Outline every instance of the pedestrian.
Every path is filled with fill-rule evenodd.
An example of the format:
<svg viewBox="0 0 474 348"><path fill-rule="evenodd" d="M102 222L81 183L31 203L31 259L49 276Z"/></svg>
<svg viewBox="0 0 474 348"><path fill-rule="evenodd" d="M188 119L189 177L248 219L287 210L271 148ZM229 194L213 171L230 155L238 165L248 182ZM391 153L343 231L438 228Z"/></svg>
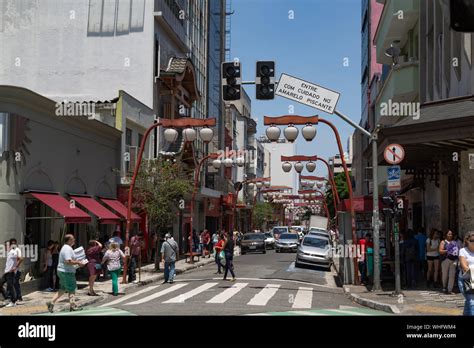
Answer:
<svg viewBox="0 0 474 348"><path fill-rule="evenodd" d="M70 311L75 311L82 310L82 307L78 307L75 302L75 292L77 287L76 278L76 266L81 267L85 265L81 260L77 260L73 249L75 242L75 237L71 234L66 234L64 237L64 244L61 249L59 254L58 269L58 276L60 280L60 290L56 293L51 301L47 303L48 311L52 313L54 310L54 305L64 293L68 293L70 307Z"/></svg>
<svg viewBox="0 0 474 348"><path fill-rule="evenodd" d="M425 229L424 227L420 227L415 237L418 243L418 264L416 268L417 276L417 281L426 278L426 271L427 267L426 260L426 242L427 238L426 234Z"/></svg>
<svg viewBox="0 0 474 348"><path fill-rule="evenodd" d="M47 241L47 246L44 254L43 265L43 270L45 282L46 287L47 285L46 291L49 292L53 292L54 290L54 281L53 258L53 254L52 254L54 246L54 241L52 240Z"/></svg>
<svg viewBox="0 0 474 348"><path fill-rule="evenodd" d="M358 240L358 244L360 252L358 260L358 266L360 274L361 280L361 285L365 285L368 283L367 270L367 266L366 262L367 252L366 239L365 237Z"/></svg>
<svg viewBox="0 0 474 348"><path fill-rule="evenodd" d="M211 239L209 231L206 228L203 232L202 237L202 245L203 245L202 249L203 255L201 256L205 257L207 253L209 259L211 256L209 247Z"/></svg>
<svg viewBox="0 0 474 348"><path fill-rule="evenodd" d="M112 290L113 296L118 296L118 280L122 267L122 266L125 261L125 255L120 248L119 244L115 241L110 243L109 249L106 252L102 260L102 265L104 269L106 267L111 276L112 280Z"/></svg>
<svg viewBox="0 0 474 348"><path fill-rule="evenodd" d="M447 294L454 294L453 289L455 280L455 276L459 252L459 247L457 242L454 238L454 234L452 230L448 230L445 235L444 241L443 239L440 244L439 251L441 258L442 281L443 285L443 292Z"/></svg>
<svg viewBox="0 0 474 348"><path fill-rule="evenodd" d="M17 242L15 238L11 238L6 244L7 255L5 267L4 274L0 283L1 291L3 296L5 300L10 300L6 307L13 307L17 305L18 299L17 290L15 286L15 275L21 261L21 252L17 245ZM5 281L7 284L7 290L5 293L4 285Z"/></svg>
<svg viewBox="0 0 474 348"><path fill-rule="evenodd" d="M88 249L86 250L86 254L88 261L87 267L89 274L89 287L88 296L99 296L94 290L94 283L97 277L101 272L102 267L101 262L101 256L100 254L102 249L102 245L99 241L95 240L90 240Z"/></svg>
<svg viewBox="0 0 474 348"><path fill-rule="evenodd" d="M432 286L437 287L439 283L440 259L439 247L440 243L440 236L439 231L434 228L430 231L429 237L426 241L426 249L427 267L428 267L426 276L427 282L427 287L429 288Z"/></svg>
<svg viewBox="0 0 474 348"><path fill-rule="evenodd" d="M218 241L215 243L214 247L215 257L215 262L217 265L217 272L214 274L222 274L221 268L222 269L224 266L222 264L220 255L224 245L224 235L222 234L218 236Z"/></svg>
<svg viewBox="0 0 474 348"><path fill-rule="evenodd" d="M153 232L150 239L150 244L151 254L150 261L151 263L155 261L156 251L156 247L158 239L157 233L155 232Z"/></svg>
<svg viewBox="0 0 474 348"><path fill-rule="evenodd" d="M232 235L231 237L227 232L224 236L224 245L223 245L225 256L225 270L223 280L227 280L227 277L229 270L232 276L231 282L236 280L234 271L233 262L233 258L235 242Z"/></svg>
<svg viewBox="0 0 474 348"><path fill-rule="evenodd" d="M122 245L124 245L123 241L121 237L121 232L118 228L113 234L113 235L109 240L107 243L107 248L109 248L111 243L114 242L118 244L120 249L121 247L122 249Z"/></svg>
<svg viewBox="0 0 474 348"><path fill-rule="evenodd" d="M199 248L198 252L200 252L202 257L206 256L205 255L204 244L203 238L204 240L204 232L206 231L201 231L199 234Z"/></svg>
<svg viewBox="0 0 474 348"><path fill-rule="evenodd" d="M460 270L458 280L458 286L465 299L464 309L463 314L465 316L474 316L474 292L472 288L466 288L464 280L472 280L474 275L471 270L474 270L474 231L471 231L466 234L464 241L464 247L460 250L459 254Z"/></svg>
<svg viewBox="0 0 474 348"><path fill-rule="evenodd" d="M178 246L171 235L168 232L165 236L165 240L162 244L161 251L162 258L162 262L164 267L164 283L169 282L171 285L174 281L175 275L175 263L177 258L178 252Z"/></svg>
<svg viewBox="0 0 474 348"><path fill-rule="evenodd" d="M406 234L406 238L403 244L403 249L404 265L405 263L407 281L406 286L408 289L416 287L416 266L418 262L419 253L419 249L418 242L415 238L413 230L408 229Z"/></svg>
<svg viewBox="0 0 474 348"><path fill-rule="evenodd" d="M192 235L193 241L193 246L192 251L195 252L199 252L200 239L200 235L198 233L194 228L193 230L193 237Z"/></svg>
<svg viewBox="0 0 474 348"><path fill-rule="evenodd" d="M144 246L143 236L143 232L139 232L137 235L133 236L130 240L130 245L131 255L129 263L128 274L128 282L138 283L138 280L136 278L136 269L138 265L142 247Z"/></svg>
<svg viewBox="0 0 474 348"><path fill-rule="evenodd" d="M220 239L220 235L219 235L218 231L217 231L212 234L212 247L214 248L216 244L217 244Z"/></svg>
<svg viewBox="0 0 474 348"><path fill-rule="evenodd" d="M57 268L59 263L59 243L58 241L54 241L54 245L52 251L52 257L53 265L52 263L53 270L54 284L54 288L53 286L54 291L58 291L60 287L60 285Z"/></svg>

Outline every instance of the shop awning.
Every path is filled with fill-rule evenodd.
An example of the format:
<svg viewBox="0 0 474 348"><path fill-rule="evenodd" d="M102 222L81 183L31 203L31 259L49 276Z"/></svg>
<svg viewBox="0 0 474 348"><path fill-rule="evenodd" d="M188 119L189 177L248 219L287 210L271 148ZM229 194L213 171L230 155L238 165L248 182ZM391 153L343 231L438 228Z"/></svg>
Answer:
<svg viewBox="0 0 474 348"><path fill-rule="evenodd" d="M111 208L118 214L122 217L126 219L127 217L127 208L124 204L119 201L115 199L112 199L100 198L101 201L109 207ZM134 222L140 222L141 220L140 216L139 216L135 213L132 210L131 215L131 221Z"/></svg>
<svg viewBox="0 0 474 348"><path fill-rule="evenodd" d="M97 217L99 221L99 223L104 224L116 224L120 223L120 217L113 213L91 197L83 196L70 195L70 197Z"/></svg>
<svg viewBox="0 0 474 348"><path fill-rule="evenodd" d="M31 192L30 194L37 199L48 206L55 211L64 218L66 223L87 223L91 222L91 217L84 211L77 207L71 207L70 202L58 194L56 193L39 193Z"/></svg>

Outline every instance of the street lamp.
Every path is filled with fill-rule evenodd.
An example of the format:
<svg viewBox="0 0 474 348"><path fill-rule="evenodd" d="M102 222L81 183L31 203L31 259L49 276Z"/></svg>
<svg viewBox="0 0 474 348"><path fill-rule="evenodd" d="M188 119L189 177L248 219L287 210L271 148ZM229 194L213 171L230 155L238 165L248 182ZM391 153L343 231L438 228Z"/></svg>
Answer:
<svg viewBox="0 0 474 348"><path fill-rule="evenodd" d="M300 173L301 173L304 167L304 165L300 162L296 162L298 163L295 163L294 167L297 172Z"/></svg>
<svg viewBox="0 0 474 348"><path fill-rule="evenodd" d="M293 142L295 141L299 133L299 132L298 128L297 128L291 124L289 126L284 129L284 135L287 140L292 143Z"/></svg>
<svg viewBox="0 0 474 348"><path fill-rule="evenodd" d="M313 172L316 168L316 164L313 162L311 161L306 164L306 168L309 172Z"/></svg>
<svg viewBox="0 0 474 348"><path fill-rule="evenodd" d="M292 168L292 164L289 162L285 162L282 164L282 168L284 172L290 172Z"/></svg>
<svg viewBox="0 0 474 348"><path fill-rule="evenodd" d="M332 129L336 139L347 184L349 196L351 215L352 243L356 244L357 240L355 218L352 184L347 167L341 142L339 132L333 123L318 116L311 116L307 117L295 115L286 115L278 117L272 117L264 116L264 125L272 125L275 129L277 125L291 125L289 126L298 125L317 125L319 122L324 123ZM353 260L354 266L354 284L359 285L358 266L357 258L355 256ZM309 140L311 135L309 129L305 132ZM273 132L277 132L273 128ZM374 205L374 210L376 209Z"/></svg>
<svg viewBox="0 0 474 348"><path fill-rule="evenodd" d="M133 196L133 192L141 163L146 142L152 130L153 130L161 126L167 128L185 128L184 133L186 141L192 141L196 139L196 134L195 130L188 127L212 127L216 125L216 119L214 118L203 119L185 118L181 118L177 119L159 119L147 129L142 139L139 150L136 163L131 181L130 183L128 195L127 218L125 240L125 248L129 248L129 237L131 226L131 215ZM165 140L176 140L177 130L171 131L165 132ZM126 283L127 272L128 254L124 266L122 283ZM208 136L204 135L203 141L210 140ZM194 139L191 130L194 131Z"/></svg>

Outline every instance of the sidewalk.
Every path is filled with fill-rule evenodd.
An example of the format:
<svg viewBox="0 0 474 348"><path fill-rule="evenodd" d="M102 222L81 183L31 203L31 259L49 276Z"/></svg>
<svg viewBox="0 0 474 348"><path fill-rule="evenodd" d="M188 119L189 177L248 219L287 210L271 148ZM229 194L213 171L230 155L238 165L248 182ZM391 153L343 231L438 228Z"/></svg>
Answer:
<svg viewBox="0 0 474 348"><path fill-rule="evenodd" d="M392 296L393 289L389 291L386 290L378 292L369 291L365 286L348 285L344 285L343 288L346 295L355 302L367 307L396 314L407 315L462 315L464 303L464 298L461 294L447 295L436 289L426 289L402 290L403 296Z"/></svg>
<svg viewBox="0 0 474 348"><path fill-rule="evenodd" d="M9 308L4 307L0 308L0 315L28 315L47 312L46 302L50 300L54 296L55 292L36 291L23 296L24 304ZM110 278L109 280L95 282L94 289L99 296L88 296L88 280L83 280L77 281L78 289L76 292L76 303L81 307L91 305L104 299L112 296L112 282ZM154 270L155 265L152 264L141 267L141 273L140 282L136 284L131 283L127 284L120 284L121 278L119 280L119 293L126 293L132 289L140 286L165 279L164 278L163 270L157 271ZM214 262L212 255L211 258L200 259L200 261L193 264L185 263L184 259L176 262L176 275ZM67 294L64 294L55 306L55 312L60 311L69 311L69 304ZM138 279L138 269L137 271L137 281Z"/></svg>

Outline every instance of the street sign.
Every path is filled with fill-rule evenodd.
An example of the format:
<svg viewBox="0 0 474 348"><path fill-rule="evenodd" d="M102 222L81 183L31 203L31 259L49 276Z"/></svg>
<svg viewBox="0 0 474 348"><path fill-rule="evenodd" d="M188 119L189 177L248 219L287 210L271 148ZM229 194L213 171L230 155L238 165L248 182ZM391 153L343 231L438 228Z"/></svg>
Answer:
<svg viewBox="0 0 474 348"><path fill-rule="evenodd" d="M306 81L300 79L286 74L281 74L276 90L275 94L283 97L331 114L334 113L340 94L336 92Z"/></svg>
<svg viewBox="0 0 474 348"><path fill-rule="evenodd" d="M385 149L384 153L384 157L387 163L392 164L398 164L403 160L405 156L405 152L402 146L398 144L389 144Z"/></svg>
<svg viewBox="0 0 474 348"><path fill-rule="evenodd" d="M399 191L401 188L401 171L400 166L396 165L388 167L387 168L387 187L388 191Z"/></svg>

